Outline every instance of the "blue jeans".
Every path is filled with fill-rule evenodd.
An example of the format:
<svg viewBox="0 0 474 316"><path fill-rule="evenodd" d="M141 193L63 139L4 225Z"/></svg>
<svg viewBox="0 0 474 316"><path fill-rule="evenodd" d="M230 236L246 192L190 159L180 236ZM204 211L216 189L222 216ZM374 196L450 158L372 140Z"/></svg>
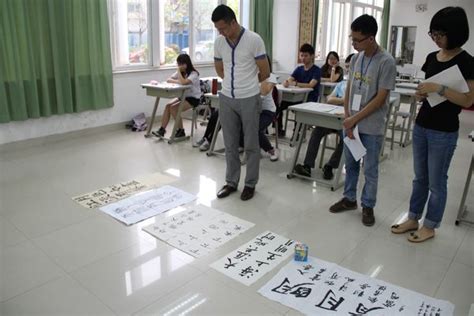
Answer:
<svg viewBox="0 0 474 316"><path fill-rule="evenodd" d="M377 135L359 134L362 142L368 153L364 156L364 171L365 181L362 193L361 200L362 207L370 208L374 208L376 203L378 180L378 169L381 147L383 144L383 135ZM346 163L346 176L344 188L344 197L351 201L357 201L357 186L360 170L360 162L355 161L348 147L344 144L345 148L344 150Z"/></svg>
<svg viewBox="0 0 474 316"><path fill-rule="evenodd" d="M415 176L410 201L410 207L408 217L414 220L419 220L422 216L425 205L428 200L427 213L423 225L426 227L434 229L439 227L444 213L447 197L447 188L448 170L456 147L458 136L458 132L445 132L427 129L415 124L413 132L413 159Z"/></svg>

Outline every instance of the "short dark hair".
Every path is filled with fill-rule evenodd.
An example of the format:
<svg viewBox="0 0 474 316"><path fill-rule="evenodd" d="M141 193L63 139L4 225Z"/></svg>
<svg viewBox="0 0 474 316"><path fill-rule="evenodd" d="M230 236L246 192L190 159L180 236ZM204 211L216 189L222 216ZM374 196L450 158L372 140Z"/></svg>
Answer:
<svg viewBox="0 0 474 316"><path fill-rule="evenodd" d="M363 14L354 20L351 25L351 30L357 32L359 32L365 35L374 36L376 36L378 29L377 23L374 17L367 14Z"/></svg>
<svg viewBox="0 0 474 316"><path fill-rule="evenodd" d="M354 53L352 53L346 57L345 62L345 63L349 63L354 55Z"/></svg>
<svg viewBox="0 0 474 316"><path fill-rule="evenodd" d="M221 4L214 9L211 19L214 23L219 21L222 20L228 24L233 20L237 20L234 11L229 7L227 5Z"/></svg>
<svg viewBox="0 0 474 316"><path fill-rule="evenodd" d="M308 54L313 55L315 54L315 50L313 46L307 43L306 43L302 45L299 50L300 53L310 53Z"/></svg>
<svg viewBox="0 0 474 316"><path fill-rule="evenodd" d="M466 13L463 8L459 7L447 7L440 10L435 14L431 20L430 27L430 32L434 32L436 31L446 33L447 41L447 49L452 49L460 47L466 43L469 38L469 26L467 17Z"/></svg>

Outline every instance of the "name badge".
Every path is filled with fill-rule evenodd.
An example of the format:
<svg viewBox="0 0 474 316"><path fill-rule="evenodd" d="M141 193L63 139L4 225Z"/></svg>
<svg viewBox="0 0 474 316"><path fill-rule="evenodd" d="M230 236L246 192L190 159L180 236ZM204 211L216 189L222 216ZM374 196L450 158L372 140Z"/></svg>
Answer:
<svg viewBox="0 0 474 316"><path fill-rule="evenodd" d="M361 110L360 109L361 101L362 96L359 94L354 94L352 102L352 107L351 105L352 110L357 111Z"/></svg>

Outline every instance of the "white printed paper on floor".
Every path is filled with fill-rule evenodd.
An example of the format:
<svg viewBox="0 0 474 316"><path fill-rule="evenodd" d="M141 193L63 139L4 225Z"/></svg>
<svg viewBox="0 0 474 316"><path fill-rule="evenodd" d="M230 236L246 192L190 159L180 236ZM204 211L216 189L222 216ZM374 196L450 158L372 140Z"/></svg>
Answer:
<svg viewBox="0 0 474 316"><path fill-rule="evenodd" d="M347 136L344 137L344 142L347 146L349 149L355 160L355 161L359 161L362 157L366 155L366 149L362 143L360 137L358 130L358 126L356 126L353 130L353 134L355 138L356 139L351 139Z"/></svg>
<svg viewBox="0 0 474 316"><path fill-rule="evenodd" d="M117 184L111 185L101 189L74 197L72 199L83 207L91 209L103 206L128 197L141 191L149 189L156 186L168 184L175 180L174 178L169 176L158 173L153 173L155 174L148 175L129 181L121 182Z"/></svg>
<svg viewBox="0 0 474 316"><path fill-rule="evenodd" d="M238 281L248 286L255 282L261 277L274 268L289 256L294 254L294 241L269 231L266 231L244 245L215 262L211 266L211 267L233 279Z"/></svg>
<svg viewBox="0 0 474 316"><path fill-rule="evenodd" d="M202 205L182 207L182 211L168 215L170 212L155 217L155 223L143 228L143 230L175 247L195 257L200 257L209 253L218 247L254 226L254 224L215 209Z"/></svg>
<svg viewBox="0 0 474 316"><path fill-rule="evenodd" d="M449 302L432 298L419 293L396 286L344 268L332 263L311 257L307 262L299 262L291 261L285 266L265 285L258 292L264 296L270 299L309 315L428 315L437 316L453 314L454 306Z"/></svg>
<svg viewBox="0 0 474 316"><path fill-rule="evenodd" d="M183 191L168 185L159 188L140 193L117 202L101 207L100 210L119 220L127 225L130 225L159 214L181 205L188 203L196 199L196 196Z"/></svg>

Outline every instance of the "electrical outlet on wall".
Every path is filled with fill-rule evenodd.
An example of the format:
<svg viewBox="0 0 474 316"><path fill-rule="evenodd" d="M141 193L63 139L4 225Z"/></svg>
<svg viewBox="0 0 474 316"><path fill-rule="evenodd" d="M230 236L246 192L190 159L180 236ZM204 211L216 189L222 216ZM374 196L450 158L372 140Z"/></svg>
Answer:
<svg viewBox="0 0 474 316"><path fill-rule="evenodd" d="M416 4L415 8L416 10L416 12L423 12L427 11L427 4L425 3L421 4Z"/></svg>

